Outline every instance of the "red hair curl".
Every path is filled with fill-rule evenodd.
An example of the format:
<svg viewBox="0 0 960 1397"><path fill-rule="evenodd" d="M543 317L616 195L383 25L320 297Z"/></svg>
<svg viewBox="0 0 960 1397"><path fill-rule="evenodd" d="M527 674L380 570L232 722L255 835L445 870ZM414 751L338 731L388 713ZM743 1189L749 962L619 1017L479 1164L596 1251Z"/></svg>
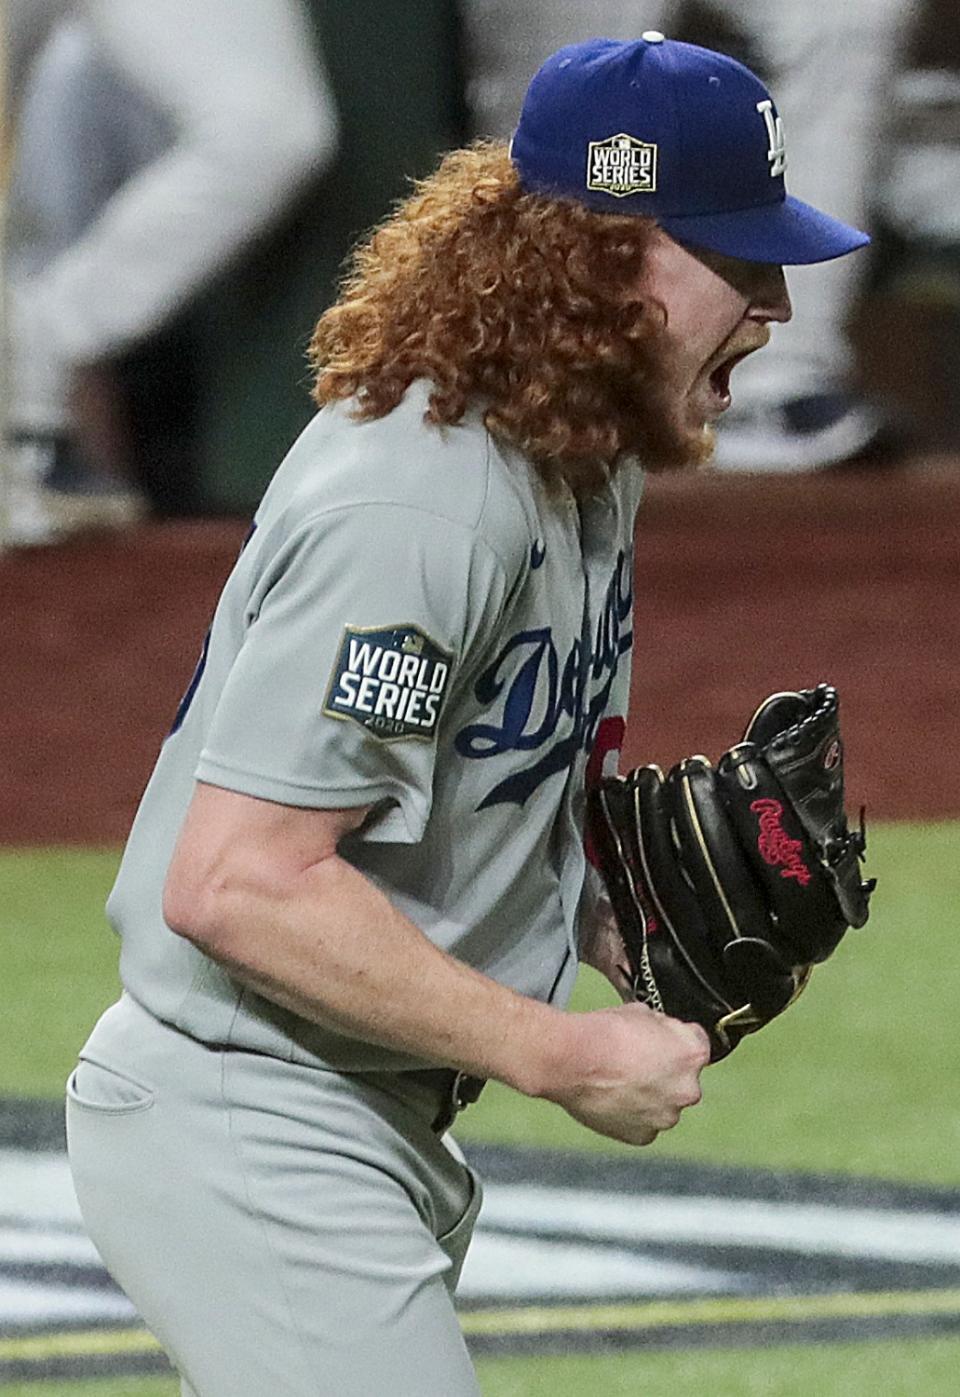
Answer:
<svg viewBox="0 0 960 1397"><path fill-rule="evenodd" d="M525 452L549 487L565 483L580 497L596 491L627 456L639 455L651 470L687 465L706 456L703 437L678 423L668 390L670 353L661 306L642 298L637 286L654 225L643 217L598 214L571 200L553 200L523 192L505 145L482 141L447 155L434 173L354 250L338 301L318 320L308 354L315 372L314 397L319 404L356 397L358 418L377 418L393 410L414 378L428 378L433 384L426 420L451 426L474 399L484 403L486 428Z"/></svg>

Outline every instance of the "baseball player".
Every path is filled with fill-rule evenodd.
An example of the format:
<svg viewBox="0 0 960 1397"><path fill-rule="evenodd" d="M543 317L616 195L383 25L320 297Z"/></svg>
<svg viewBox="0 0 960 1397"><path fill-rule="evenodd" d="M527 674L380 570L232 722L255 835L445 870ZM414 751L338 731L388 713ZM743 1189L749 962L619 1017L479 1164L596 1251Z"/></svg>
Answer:
<svg viewBox="0 0 960 1397"><path fill-rule="evenodd" d="M916 8L910 0L707 0L695 6L671 0L460 0L465 29L472 126L477 135L508 138L530 69L557 48L597 33L620 39L635 38L642 30L684 23L697 28L712 22L740 34L776 92L789 146L790 177L809 197L855 225L869 218L884 180L892 80L902 56ZM842 259L809 272L801 268L791 279L795 316L777 337L777 354L752 359L740 375L737 402L718 435L715 463L722 469L787 472L824 466L858 455L878 434L882 424L876 408L859 393L847 325L860 287L863 268Z"/></svg>
<svg viewBox="0 0 960 1397"><path fill-rule="evenodd" d="M706 1033L635 1003L583 1014L564 1009L581 957L626 992L622 948L596 897L582 842L586 782L615 767L625 723L632 639L632 540L643 470L686 467L708 456L713 424L730 402L730 370L791 313L780 263L833 258L865 243L864 235L787 196L769 154L777 110L759 80L729 58L650 34L627 45L600 39L559 52L533 78L513 141L454 152L357 253L339 301L320 319L312 347L319 412L279 469L260 506L147 789L107 909L120 938L124 995L94 1029L68 1085L69 1152L84 1219L107 1264L168 1352L190 1397L457 1396L478 1392L451 1299L480 1203L480 1184L444 1132L488 1077L555 1103L592 1131L644 1145L699 1099Z"/></svg>

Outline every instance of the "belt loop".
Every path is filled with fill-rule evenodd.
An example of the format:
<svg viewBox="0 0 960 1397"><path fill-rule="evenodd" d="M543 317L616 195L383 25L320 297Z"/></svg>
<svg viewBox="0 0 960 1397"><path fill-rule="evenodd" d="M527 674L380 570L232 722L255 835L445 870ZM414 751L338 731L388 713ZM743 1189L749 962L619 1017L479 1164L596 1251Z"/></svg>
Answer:
<svg viewBox="0 0 960 1397"><path fill-rule="evenodd" d="M459 1112L478 1099L485 1085L485 1080L471 1075L463 1071L452 1072L448 1092L432 1124L432 1128L436 1134L443 1134L450 1128Z"/></svg>

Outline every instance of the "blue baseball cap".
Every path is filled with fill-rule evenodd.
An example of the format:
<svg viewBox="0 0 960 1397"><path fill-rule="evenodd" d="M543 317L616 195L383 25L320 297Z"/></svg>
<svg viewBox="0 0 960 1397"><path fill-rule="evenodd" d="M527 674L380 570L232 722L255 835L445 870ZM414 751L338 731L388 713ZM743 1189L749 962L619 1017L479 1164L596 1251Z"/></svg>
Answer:
<svg viewBox="0 0 960 1397"><path fill-rule="evenodd" d="M749 69L726 55L648 32L630 43L598 38L560 49L543 64L530 84L511 146L511 157L524 191L575 200L596 211L650 216L677 242L747 260L783 264L815 263L839 257L869 243L868 235L785 193L783 124L768 90Z"/></svg>

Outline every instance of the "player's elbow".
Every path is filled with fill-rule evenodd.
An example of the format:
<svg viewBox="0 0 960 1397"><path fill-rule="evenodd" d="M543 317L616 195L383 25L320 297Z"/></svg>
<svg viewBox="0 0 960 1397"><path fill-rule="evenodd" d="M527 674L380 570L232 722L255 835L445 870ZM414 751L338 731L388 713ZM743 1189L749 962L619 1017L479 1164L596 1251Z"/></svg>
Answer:
<svg viewBox="0 0 960 1397"><path fill-rule="evenodd" d="M220 964L230 967L242 967L264 927L275 924L291 901L295 881L290 869L272 867L252 857L247 865L229 853L207 863L193 862L188 851L182 855L175 854L164 884L162 903L164 921L171 931Z"/></svg>
<svg viewBox="0 0 960 1397"><path fill-rule="evenodd" d="M222 933L218 930L222 923L221 902L205 880L187 876L175 862L169 871L163 890L162 911L165 924L176 935L190 942L198 948L210 954Z"/></svg>
<svg viewBox="0 0 960 1397"><path fill-rule="evenodd" d="M163 890L162 909L165 923L174 934L186 940L214 959L222 959L228 948L238 909L244 903L244 890L240 885L241 874L229 857L203 858L187 842L178 848L169 867Z"/></svg>

